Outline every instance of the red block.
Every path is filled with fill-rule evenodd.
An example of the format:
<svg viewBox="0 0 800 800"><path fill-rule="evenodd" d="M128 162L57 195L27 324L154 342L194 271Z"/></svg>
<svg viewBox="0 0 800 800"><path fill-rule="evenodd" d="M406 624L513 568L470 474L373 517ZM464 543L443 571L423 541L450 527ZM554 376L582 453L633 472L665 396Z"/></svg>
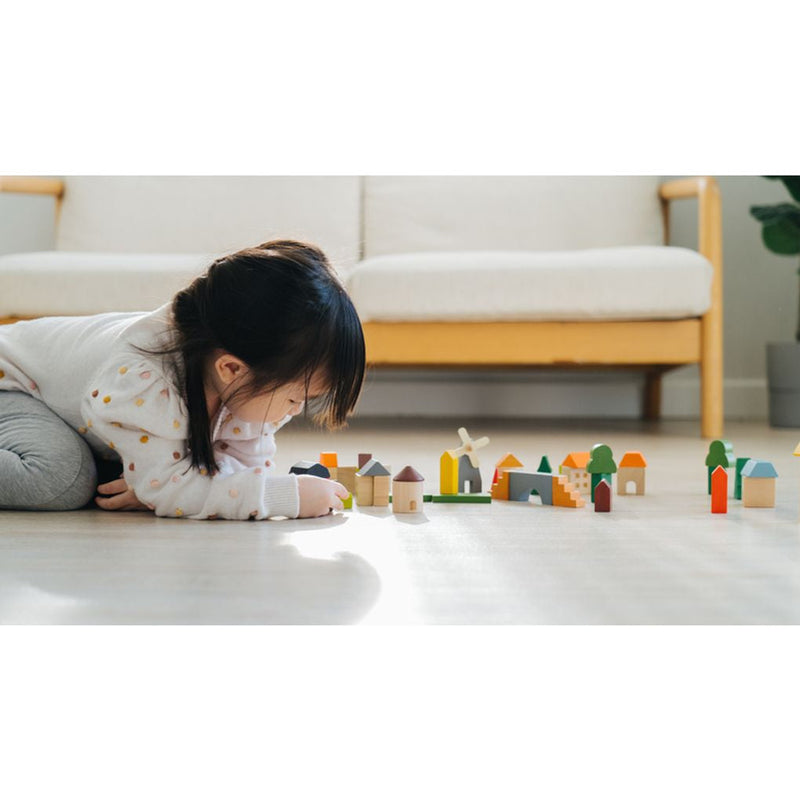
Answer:
<svg viewBox="0 0 800 800"><path fill-rule="evenodd" d="M611 488L609 483L604 479L597 484L595 491L595 495L594 508L595 512L610 512L611 508Z"/></svg>
<svg viewBox="0 0 800 800"><path fill-rule="evenodd" d="M711 513L727 513L728 487L728 474L724 467L718 465L712 473L711 482Z"/></svg>

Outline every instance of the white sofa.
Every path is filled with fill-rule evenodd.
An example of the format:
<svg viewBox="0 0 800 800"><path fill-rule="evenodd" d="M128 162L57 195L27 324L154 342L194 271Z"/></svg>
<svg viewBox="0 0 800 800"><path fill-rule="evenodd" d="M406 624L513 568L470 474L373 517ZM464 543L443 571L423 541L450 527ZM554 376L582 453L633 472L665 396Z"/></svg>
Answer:
<svg viewBox="0 0 800 800"><path fill-rule="evenodd" d="M0 322L37 316L150 309L166 301L218 255L277 237L301 238L320 244L341 272L363 320L370 364L414 366L636 366L647 373L644 416L659 416L661 375L669 368L690 363L701 364L702 434L715 439L722 434L721 252L719 195L713 179L686 179L663 185L654 177L69 177L62 179L2 178L0 190L52 194L56 199L56 250L0 255ZM669 201L690 196L698 197L700 252L667 246Z"/></svg>

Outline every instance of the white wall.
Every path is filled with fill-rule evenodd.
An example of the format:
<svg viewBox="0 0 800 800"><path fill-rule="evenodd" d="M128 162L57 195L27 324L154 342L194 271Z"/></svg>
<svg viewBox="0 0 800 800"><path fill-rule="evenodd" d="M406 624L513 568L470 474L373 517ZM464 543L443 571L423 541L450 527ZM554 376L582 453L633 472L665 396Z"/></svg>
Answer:
<svg viewBox="0 0 800 800"><path fill-rule="evenodd" d="M731 418L766 418L765 342L775 340L789 340L794 337L798 298L798 259L773 255L761 244L759 224L747 213L751 204L779 202L790 199L781 184L755 176L721 176L719 181L723 202L725 386L726 417ZM400 413L466 416L638 416L640 379L627 373L522 372L506 371L493 373L385 371L371 376L360 406L360 413ZM50 198L0 195L0 253L53 248L53 202ZM665 375L663 411L666 417L695 417L699 415L699 380L697 367L685 367ZM673 203L672 244L696 247L696 201L684 200Z"/></svg>
<svg viewBox="0 0 800 800"><path fill-rule="evenodd" d="M54 225L55 199L45 196L20 195L0 192L0 254L16 252L53 249L55 239L55 230Z"/></svg>

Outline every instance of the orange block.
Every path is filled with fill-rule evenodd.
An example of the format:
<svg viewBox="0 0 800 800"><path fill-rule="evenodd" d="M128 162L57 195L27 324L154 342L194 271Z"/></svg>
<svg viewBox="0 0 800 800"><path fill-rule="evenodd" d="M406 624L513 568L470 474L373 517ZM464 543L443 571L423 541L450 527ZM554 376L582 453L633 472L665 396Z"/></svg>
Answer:
<svg viewBox="0 0 800 800"><path fill-rule="evenodd" d="M728 485L728 477L727 470L721 466L717 466L712 473L711 483L712 487L711 494L711 513L727 513Z"/></svg>
<svg viewBox="0 0 800 800"><path fill-rule="evenodd" d="M328 468L334 467L338 467L338 456L336 452L321 452L320 454L319 463Z"/></svg>
<svg viewBox="0 0 800 800"><path fill-rule="evenodd" d="M571 483L567 480L566 476L558 475L554 475L552 483L552 504L555 506L578 508L585 506L585 500Z"/></svg>
<svg viewBox="0 0 800 800"><path fill-rule="evenodd" d="M492 486L490 492L492 499L497 500L509 500L509 472L504 471L499 474L497 481Z"/></svg>

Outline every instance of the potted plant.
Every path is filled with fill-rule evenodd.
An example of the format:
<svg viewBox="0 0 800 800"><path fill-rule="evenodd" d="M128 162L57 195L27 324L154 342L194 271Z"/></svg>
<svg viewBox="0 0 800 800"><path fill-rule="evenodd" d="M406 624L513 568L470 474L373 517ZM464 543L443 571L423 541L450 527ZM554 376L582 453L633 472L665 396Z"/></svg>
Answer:
<svg viewBox="0 0 800 800"><path fill-rule="evenodd" d="M767 343L767 369L769 396L769 419L772 427L800 427L800 309L799 305L795 342ZM762 240L768 249L777 254L791 256L800 255L800 205L786 202L768 206L751 206L750 214L762 223ZM782 181L792 199L800 203L800 176L764 176L769 179Z"/></svg>

